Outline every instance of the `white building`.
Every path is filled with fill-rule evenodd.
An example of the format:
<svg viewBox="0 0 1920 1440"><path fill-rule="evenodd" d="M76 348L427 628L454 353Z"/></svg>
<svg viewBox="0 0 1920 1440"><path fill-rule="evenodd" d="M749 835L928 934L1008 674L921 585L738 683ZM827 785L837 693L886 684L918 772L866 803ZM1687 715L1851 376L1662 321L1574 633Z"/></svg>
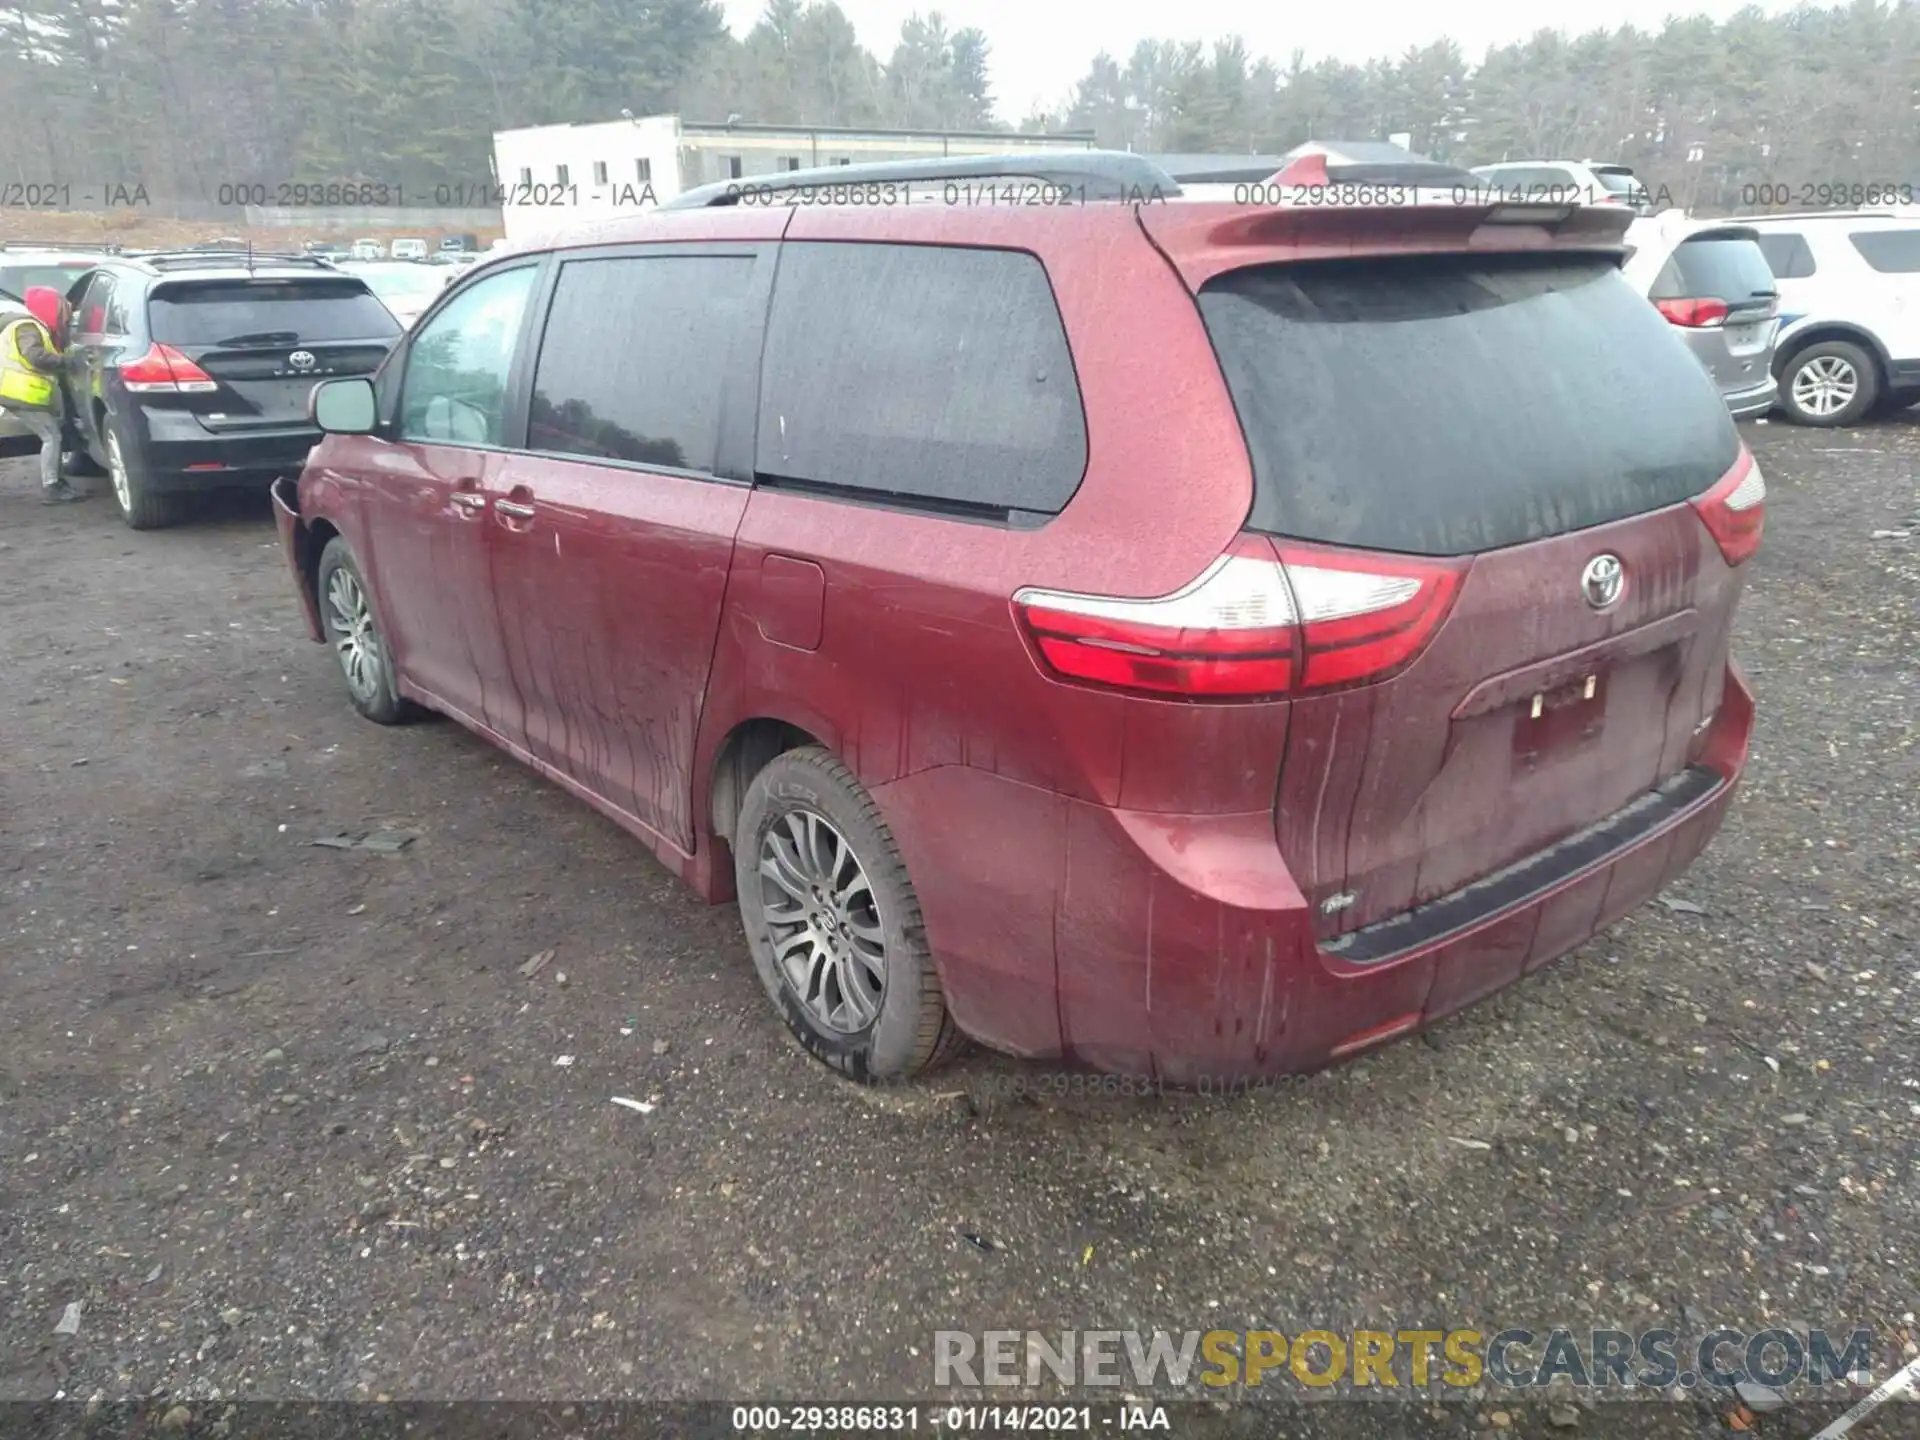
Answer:
<svg viewBox="0 0 1920 1440"><path fill-rule="evenodd" d="M669 200L698 185L802 169L858 163L1059 149L1090 150L1095 143L1091 133L1032 135L1003 132L933 132L769 125L683 123L677 115L659 115L585 124L562 124L501 131L494 134L494 164L506 235L511 242L575 221L610 218Z"/></svg>

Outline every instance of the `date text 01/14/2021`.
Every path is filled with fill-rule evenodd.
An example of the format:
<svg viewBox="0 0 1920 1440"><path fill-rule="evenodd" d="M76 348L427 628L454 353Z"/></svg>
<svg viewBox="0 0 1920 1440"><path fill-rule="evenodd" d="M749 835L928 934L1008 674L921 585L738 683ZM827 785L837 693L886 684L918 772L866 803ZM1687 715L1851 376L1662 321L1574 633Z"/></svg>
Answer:
<svg viewBox="0 0 1920 1440"><path fill-rule="evenodd" d="M1050 1435L1120 1431L1169 1432L1172 1426L1164 1406L1130 1403L1118 1405L998 1405L976 1404L920 1405L737 1405L732 1408L732 1430L747 1435L935 1432L958 1436L1021 1433Z"/></svg>

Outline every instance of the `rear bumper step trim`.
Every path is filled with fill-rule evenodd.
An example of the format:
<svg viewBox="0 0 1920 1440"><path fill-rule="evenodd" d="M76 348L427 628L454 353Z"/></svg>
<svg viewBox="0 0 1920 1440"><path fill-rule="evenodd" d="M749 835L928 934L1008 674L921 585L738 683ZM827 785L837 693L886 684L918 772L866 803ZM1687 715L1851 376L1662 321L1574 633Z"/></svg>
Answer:
<svg viewBox="0 0 1920 1440"><path fill-rule="evenodd" d="M1478 881L1402 913L1320 943L1319 950L1325 956L1352 964L1371 965L1387 962L1446 939L1536 900L1548 890L1608 863L1628 847L1673 824L1715 796L1731 782L1712 770L1695 764L1599 822Z"/></svg>

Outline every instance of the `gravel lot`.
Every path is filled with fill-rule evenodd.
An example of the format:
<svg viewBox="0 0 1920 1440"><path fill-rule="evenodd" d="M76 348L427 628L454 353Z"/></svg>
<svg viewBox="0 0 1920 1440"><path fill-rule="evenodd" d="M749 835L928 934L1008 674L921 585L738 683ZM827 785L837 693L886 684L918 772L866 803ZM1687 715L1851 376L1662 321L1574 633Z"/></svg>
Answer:
<svg viewBox="0 0 1920 1440"><path fill-rule="evenodd" d="M0 1184L0 1397L154 1397L885 1398L930 1397L936 1328L1618 1326L1871 1327L1884 1369L1912 1351L1920 1292L1920 639L1920 413L1843 434L1751 427L1771 487L1768 544L1750 579L1737 646L1762 708L1747 790L1718 842L1661 904L1439 1031L1336 1071L1240 1099L1078 1095L1059 1077L979 1054L920 1088L866 1093L835 1078L792 1045L755 981L731 909L701 907L614 827L449 723L383 730L352 715L327 652L305 640L266 509L231 507L179 531L133 535L104 497L61 511L37 506L28 461L0 468ZM1339 1407L1363 1433L1459 1433L1494 1424L1492 1396L1475 1405ZM1716 1412L1697 1399L1636 1409L1647 1433L1697 1435ZM313 847L316 836L389 827L421 836L397 856ZM1913 1406L1857 1433L1911 1434ZM53 1333L70 1301L85 1302L78 1336Z"/></svg>

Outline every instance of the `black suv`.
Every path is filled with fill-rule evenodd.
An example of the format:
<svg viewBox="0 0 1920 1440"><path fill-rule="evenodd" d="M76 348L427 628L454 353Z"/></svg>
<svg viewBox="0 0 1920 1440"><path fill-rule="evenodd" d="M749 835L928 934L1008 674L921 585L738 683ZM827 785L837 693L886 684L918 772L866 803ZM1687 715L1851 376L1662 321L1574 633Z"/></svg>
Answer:
<svg viewBox="0 0 1920 1440"><path fill-rule="evenodd" d="M73 443L107 471L125 520L134 529L158 528L178 521L192 492L238 487L266 489L277 476L297 473L320 434L308 417L308 397L318 379L373 373L403 332L362 280L311 257L198 251L107 258L67 292L75 311L71 347L82 357L67 381Z"/></svg>

